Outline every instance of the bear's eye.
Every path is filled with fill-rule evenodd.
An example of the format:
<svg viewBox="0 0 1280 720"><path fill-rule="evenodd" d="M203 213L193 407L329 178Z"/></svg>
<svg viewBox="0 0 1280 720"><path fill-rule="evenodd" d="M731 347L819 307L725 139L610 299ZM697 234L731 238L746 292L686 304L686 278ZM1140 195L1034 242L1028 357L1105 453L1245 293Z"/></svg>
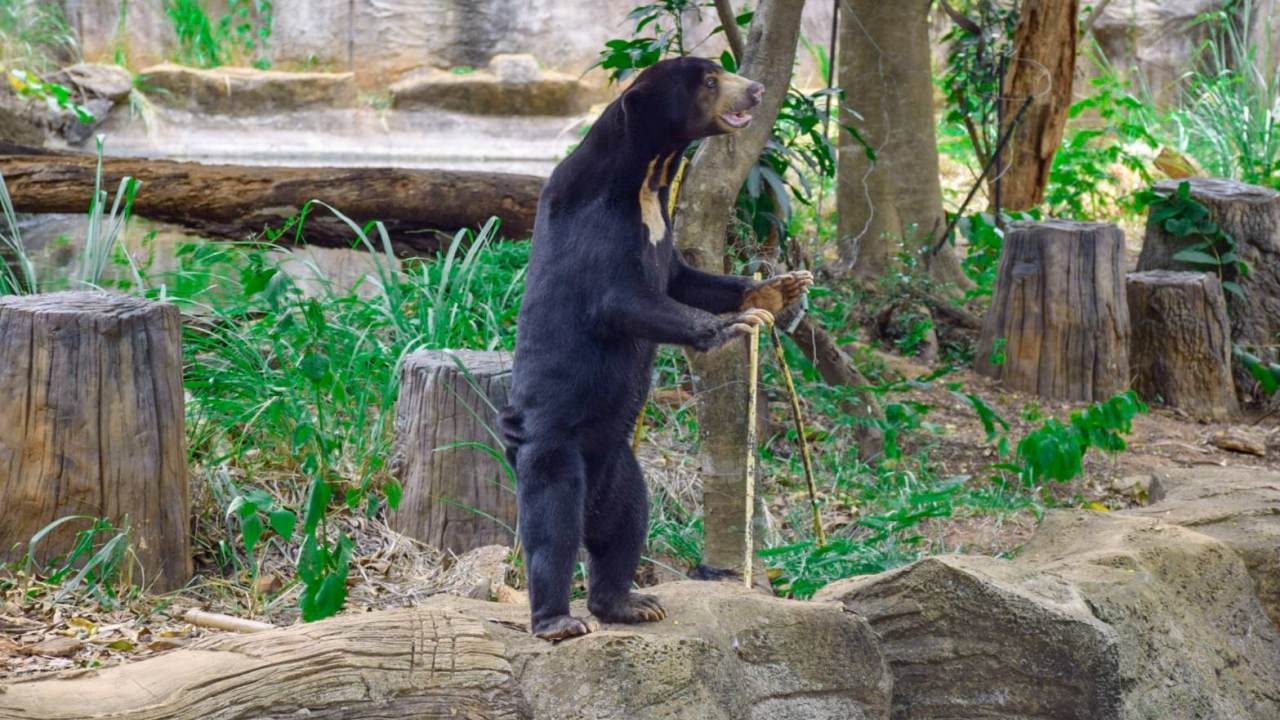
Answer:
<svg viewBox="0 0 1280 720"><path fill-rule="evenodd" d="M710 89L716 89L718 82L716 78L713 76L707 78L705 82L706 87Z"/></svg>

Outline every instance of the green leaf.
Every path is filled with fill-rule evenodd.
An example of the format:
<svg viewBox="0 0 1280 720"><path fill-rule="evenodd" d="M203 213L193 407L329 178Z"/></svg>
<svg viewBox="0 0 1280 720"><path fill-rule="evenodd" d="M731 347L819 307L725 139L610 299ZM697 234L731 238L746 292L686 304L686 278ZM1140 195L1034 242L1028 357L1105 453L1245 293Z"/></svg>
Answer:
<svg viewBox="0 0 1280 720"><path fill-rule="evenodd" d="M256 512L246 517L241 517L241 526L244 546L248 555L252 556L264 529L260 516Z"/></svg>
<svg viewBox="0 0 1280 720"><path fill-rule="evenodd" d="M272 528L283 540L287 542L292 540L297 520L295 513L286 509L276 509L268 514L269 523Z"/></svg>
<svg viewBox="0 0 1280 720"><path fill-rule="evenodd" d="M1205 252L1201 250L1191 249L1184 249L1174 254L1173 259L1180 262L1197 265L1216 267L1220 267L1222 264L1218 257Z"/></svg>

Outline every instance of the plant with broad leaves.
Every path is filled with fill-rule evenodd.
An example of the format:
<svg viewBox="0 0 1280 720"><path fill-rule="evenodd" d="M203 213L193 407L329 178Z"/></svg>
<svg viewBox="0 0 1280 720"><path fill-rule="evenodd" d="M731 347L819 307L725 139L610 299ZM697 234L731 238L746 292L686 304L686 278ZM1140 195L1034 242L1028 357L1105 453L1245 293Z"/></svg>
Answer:
<svg viewBox="0 0 1280 720"><path fill-rule="evenodd" d="M1016 454L1017 465L1012 466L1026 487L1038 487L1046 481L1065 482L1073 479L1083 473L1083 458L1089 449L1096 448L1109 453L1119 452L1127 447L1123 436L1131 431L1133 418L1148 411L1147 407L1131 390L1072 413L1067 424L1053 418L1046 419L1041 427L1024 437L1017 445Z"/></svg>
<svg viewBox="0 0 1280 720"><path fill-rule="evenodd" d="M1137 198L1149 211L1149 222L1156 224L1172 236L1189 241L1174 253L1171 259L1185 265L1213 272L1218 276L1224 290L1242 299L1246 293L1237 280L1248 276L1249 266L1240 258L1235 237L1223 230L1213 218L1210 209L1191 196L1189 181L1182 181L1173 193L1157 189L1148 189L1138 193Z"/></svg>

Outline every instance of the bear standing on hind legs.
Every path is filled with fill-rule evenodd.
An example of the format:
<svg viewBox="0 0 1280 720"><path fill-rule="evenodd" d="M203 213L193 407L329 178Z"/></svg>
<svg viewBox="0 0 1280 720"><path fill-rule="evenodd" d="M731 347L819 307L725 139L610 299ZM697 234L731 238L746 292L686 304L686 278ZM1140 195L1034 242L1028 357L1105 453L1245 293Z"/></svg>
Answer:
<svg viewBox="0 0 1280 720"><path fill-rule="evenodd" d="M647 397L655 348L661 342L710 351L772 319L771 313L798 299L813 282L808 272L789 273L763 281L705 273L688 266L672 244L667 211L671 180L688 145L696 139L746 128L765 88L704 59L688 57L660 62L644 71L603 113L578 148L555 169L540 198L518 330L510 403L500 412L499 425L517 481L520 538L525 552L534 635L552 641L589 633L588 624L569 614L570 585L580 542L588 548L588 608L602 622L632 623L661 620L666 614L656 598L630 591L647 533L647 493L641 470L628 444L637 416Z"/></svg>

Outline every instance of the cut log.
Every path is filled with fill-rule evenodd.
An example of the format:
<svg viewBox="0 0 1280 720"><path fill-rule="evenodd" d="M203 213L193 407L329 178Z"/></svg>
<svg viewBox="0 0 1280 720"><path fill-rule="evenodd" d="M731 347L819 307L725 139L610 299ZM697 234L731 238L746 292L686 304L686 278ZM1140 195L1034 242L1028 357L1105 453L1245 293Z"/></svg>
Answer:
<svg viewBox="0 0 1280 720"><path fill-rule="evenodd" d="M516 516L516 501L513 482L495 456L476 446L487 446L500 456L503 451L493 429L496 411L505 405L510 386L511 355L507 352L420 351L405 358L396 410L396 433L393 471L404 487L401 503L391 516L392 528L436 547L461 553L486 545L513 545Z"/></svg>
<svg viewBox="0 0 1280 720"><path fill-rule="evenodd" d="M1226 419L1237 413L1238 409L1230 368L1231 348L1226 302L1217 277L1207 273L1161 271L1129 274L1127 284L1128 305L1132 327L1130 358L1134 389L1145 399L1181 409L1199 418L1215 420Z"/></svg>
<svg viewBox="0 0 1280 720"><path fill-rule="evenodd" d="M181 587L192 573L189 533L190 506L184 435L180 315L176 306L108 293L71 292L0 298L0 518L0 556L7 560L23 556L33 535L57 519L74 515L109 518L118 528L128 523L133 548L146 577L136 578L163 592ZM41 540L36 548L36 560L42 563L71 549L80 524L66 522Z"/></svg>
<svg viewBox="0 0 1280 720"><path fill-rule="evenodd" d="M323 622L249 634L215 636L166 655L89 674L13 683L0 687L0 719L223 720L298 717L356 720L379 718L471 718L514 720L528 716L520 711L520 694L501 642L491 638L482 623L444 610L411 609L347 616Z"/></svg>
<svg viewBox="0 0 1280 720"><path fill-rule="evenodd" d="M177 224L216 239L246 240L260 238L265 228L280 229L310 200L323 200L361 224L378 219L385 224L398 254L405 255L433 254L440 248L442 238L431 230L449 231L480 226L494 215L502 220L502 236L522 239L531 233L543 178L514 174L382 168L292 168L214 165L158 160L106 158L103 167L104 186L114 188L126 175L144 182L133 205L136 215ZM88 206L97 159L87 156L59 155L55 158L24 156L0 157L0 172L4 177L19 213L83 213ZM356 234L328 211L316 208L307 219L301 239L308 243L331 247L351 247ZM278 239L281 243L295 240L292 229Z"/></svg>
<svg viewBox="0 0 1280 720"><path fill-rule="evenodd" d="M1234 238L1239 258L1248 265L1248 274L1240 277L1231 267L1223 268L1223 279L1238 283L1244 294L1226 293L1226 300L1231 326L1231 341L1270 363L1280 361L1280 264L1276 259L1280 254L1280 192L1225 179L1193 178L1188 180L1192 198L1205 205L1221 230ZM1174 259L1175 253L1202 239L1175 236L1149 219L1137 270L1205 270L1205 266L1192 266ZM1246 369L1237 362L1233 369L1238 399L1246 405L1266 405L1268 398ZM1157 184L1157 191L1175 193L1180 181L1167 181Z"/></svg>
<svg viewBox="0 0 1280 720"><path fill-rule="evenodd" d="M1007 388L1052 399L1092 402L1106 399L1128 387L1129 364L1128 349L1130 331L1123 274L1124 240L1122 232L1112 224L1049 221L1014 224L1006 236L992 301L980 339L976 368L980 373L1002 381Z"/></svg>

